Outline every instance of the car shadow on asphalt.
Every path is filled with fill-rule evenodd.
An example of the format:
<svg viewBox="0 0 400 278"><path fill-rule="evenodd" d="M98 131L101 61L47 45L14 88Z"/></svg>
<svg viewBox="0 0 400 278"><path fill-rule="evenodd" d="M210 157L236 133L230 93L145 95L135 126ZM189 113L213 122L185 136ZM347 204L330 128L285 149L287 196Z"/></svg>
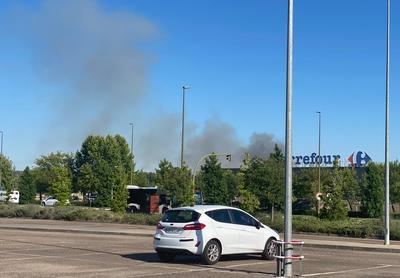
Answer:
<svg viewBox="0 0 400 278"><path fill-rule="evenodd" d="M246 270L236 268L238 266L240 266L240 264L235 265L235 268L228 266L230 265L215 264L217 265L205 265L201 264L200 257L196 256L190 256L177 256L174 261L166 264L177 265L184 265L191 266L208 269L212 269L216 270L238 272L246 274L263 274L274 275L277 273L269 272L257 271L253 271L246 266ZM162 263L159 259L157 253L153 252L152 253L148 252L149 253L134 253L130 254L122 255L121 256L128 259L150 263ZM227 255L220 258L220 263L227 262L237 262L241 261L245 265L251 265L245 262L260 258L259 256L251 255ZM259 262L262 262L261 258Z"/></svg>

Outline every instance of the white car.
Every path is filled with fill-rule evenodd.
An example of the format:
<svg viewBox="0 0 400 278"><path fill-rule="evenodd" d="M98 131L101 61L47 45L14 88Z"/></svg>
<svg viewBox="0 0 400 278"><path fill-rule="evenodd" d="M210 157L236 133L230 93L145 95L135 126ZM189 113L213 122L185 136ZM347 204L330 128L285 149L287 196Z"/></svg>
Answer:
<svg viewBox="0 0 400 278"><path fill-rule="evenodd" d="M44 201L43 199L41 203L43 206L55 206L59 201L55 198L51 196L47 197Z"/></svg>
<svg viewBox="0 0 400 278"><path fill-rule="evenodd" d="M279 240L279 236L277 232L265 225L249 214L239 209L225 206L217 206L199 205L199 206L176 208L167 211L157 226L153 243L155 251L158 253L160 260L166 262L171 261L179 254L200 255L204 264L213 264L217 263L222 255L235 254L261 254L263 259L272 260L275 254L275 245L272 240Z"/></svg>

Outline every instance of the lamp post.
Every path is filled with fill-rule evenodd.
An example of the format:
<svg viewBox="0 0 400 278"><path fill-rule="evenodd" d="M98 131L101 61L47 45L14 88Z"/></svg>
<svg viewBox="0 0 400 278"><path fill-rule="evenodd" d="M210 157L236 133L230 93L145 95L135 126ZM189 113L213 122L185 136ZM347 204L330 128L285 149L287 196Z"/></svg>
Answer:
<svg viewBox="0 0 400 278"><path fill-rule="evenodd" d="M0 166L0 189L2 186L2 167L3 169L2 165L3 166L1 162L2 160L3 156L3 131L0 131L1 135L1 146L0 150L1 158L0 164L1 163Z"/></svg>
<svg viewBox="0 0 400 278"><path fill-rule="evenodd" d="M133 123L128 124L131 126L131 150L132 162L131 167L130 180L130 184L133 185L133 170L134 164L133 147Z"/></svg>
<svg viewBox="0 0 400 278"><path fill-rule="evenodd" d="M288 0L288 13L287 36L287 56L286 89L286 119L285 142L285 210L284 241L290 244L285 245L285 257L292 257L293 246L289 243L292 241L292 76L293 54L293 0ZM291 277L293 272L292 269L292 259L286 259L284 263L285 276Z"/></svg>
<svg viewBox="0 0 400 278"><path fill-rule="evenodd" d="M185 118L185 96L186 90L190 89L190 87L188 86L182 86L183 101L182 104L182 126L181 143L181 155L180 164L181 168L183 167L184 153L184 136Z"/></svg>
<svg viewBox="0 0 400 278"><path fill-rule="evenodd" d="M317 111L319 112L316 112L318 115L318 156L316 160L317 160L318 172L318 186L317 193L318 195L321 191L321 159L322 161L321 156L321 112ZM317 198L317 214L319 217L320 213L320 198Z"/></svg>
<svg viewBox="0 0 400 278"><path fill-rule="evenodd" d="M384 220L385 224L384 233L384 245L390 245L390 215L389 206L390 198L389 175L389 116L390 96L389 92L390 86L390 29L390 0L387 0L387 18L386 55L386 102L385 125L385 203L384 208L385 206L384 213L385 215Z"/></svg>

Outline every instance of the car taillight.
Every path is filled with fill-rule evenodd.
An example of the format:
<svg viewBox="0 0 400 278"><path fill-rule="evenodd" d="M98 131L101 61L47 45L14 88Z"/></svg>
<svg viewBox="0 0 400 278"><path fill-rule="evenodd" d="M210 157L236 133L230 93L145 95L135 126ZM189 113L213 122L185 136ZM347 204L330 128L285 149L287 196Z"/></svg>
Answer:
<svg viewBox="0 0 400 278"><path fill-rule="evenodd" d="M163 227L159 222L157 225L157 229L161 230L164 229L164 225Z"/></svg>
<svg viewBox="0 0 400 278"><path fill-rule="evenodd" d="M191 224L185 225L183 229L186 230L201 230L205 228L206 226L205 224L199 223L193 223L195 224Z"/></svg>

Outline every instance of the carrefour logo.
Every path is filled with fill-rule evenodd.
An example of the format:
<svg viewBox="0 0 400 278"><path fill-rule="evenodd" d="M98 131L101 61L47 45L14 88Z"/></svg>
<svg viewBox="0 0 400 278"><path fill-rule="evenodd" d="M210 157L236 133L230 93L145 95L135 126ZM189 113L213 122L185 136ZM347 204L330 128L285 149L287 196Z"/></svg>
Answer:
<svg viewBox="0 0 400 278"><path fill-rule="evenodd" d="M346 166L340 163L341 159L341 155L317 155L315 152L310 155L300 156L292 156L294 166L297 167L319 165L324 166L328 166L328 167L333 165L335 161L338 161L340 166ZM347 159L351 167L361 167L367 165L371 159L366 152L359 151L357 152L353 152Z"/></svg>
<svg viewBox="0 0 400 278"><path fill-rule="evenodd" d="M357 153L353 152L348 158L348 160L351 166L356 167L360 167L368 164L369 161L371 161L371 159L367 153L366 152L358 151Z"/></svg>

